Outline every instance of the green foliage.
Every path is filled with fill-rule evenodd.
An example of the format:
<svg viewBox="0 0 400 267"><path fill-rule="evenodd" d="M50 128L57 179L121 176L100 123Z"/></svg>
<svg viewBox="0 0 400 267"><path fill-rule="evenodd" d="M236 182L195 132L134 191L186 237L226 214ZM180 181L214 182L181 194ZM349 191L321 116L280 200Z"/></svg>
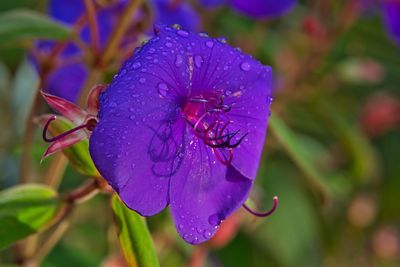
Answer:
<svg viewBox="0 0 400 267"><path fill-rule="evenodd" d="M324 175L320 171L316 165L314 159L307 153L308 149L301 140L297 137L295 133L291 131L285 123L278 116L274 115L270 119L269 124L270 130L273 135L282 146L288 155L303 173L307 183L312 187L323 201L327 201L329 197L329 192L327 187L323 179Z"/></svg>
<svg viewBox="0 0 400 267"><path fill-rule="evenodd" d="M39 13L28 10L14 10L0 14L0 34L1 46L6 45L43 38L44 39L48 39L61 40L70 37L71 33L68 27L62 25Z"/></svg>
<svg viewBox="0 0 400 267"><path fill-rule="evenodd" d="M0 248L6 247L15 242L41 230L51 222L60 206L60 202L55 191L47 186L35 184L27 184L25 185L20 185L0 192Z"/></svg>
<svg viewBox="0 0 400 267"><path fill-rule="evenodd" d="M112 205L118 229L118 235L122 249L129 266L134 267L155 267L159 266L157 257L151 236L146 224L145 219L135 212L127 208L121 201L117 195L114 195L112 201Z"/></svg>

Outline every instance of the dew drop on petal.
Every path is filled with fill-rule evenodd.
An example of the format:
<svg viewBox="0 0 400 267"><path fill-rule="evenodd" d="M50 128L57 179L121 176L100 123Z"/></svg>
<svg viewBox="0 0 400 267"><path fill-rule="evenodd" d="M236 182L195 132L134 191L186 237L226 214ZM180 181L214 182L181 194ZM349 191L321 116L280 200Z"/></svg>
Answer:
<svg viewBox="0 0 400 267"><path fill-rule="evenodd" d="M146 78L142 77L139 79L140 84L141 82L143 85L146 81Z"/></svg>
<svg viewBox="0 0 400 267"><path fill-rule="evenodd" d="M194 62L196 67L200 68L203 62L203 58L200 56L198 55L194 57Z"/></svg>
<svg viewBox="0 0 400 267"><path fill-rule="evenodd" d="M167 94L169 89L167 85L168 84L166 84L162 82L163 83L159 83L158 86L158 92L161 97L165 97Z"/></svg>
<svg viewBox="0 0 400 267"><path fill-rule="evenodd" d="M210 40L209 41L205 41L207 42L205 43L208 48L212 48L214 46L214 42Z"/></svg>
<svg viewBox="0 0 400 267"><path fill-rule="evenodd" d="M134 115L132 115L129 117L131 120L135 120L136 118L136 116Z"/></svg>
<svg viewBox="0 0 400 267"><path fill-rule="evenodd" d="M136 63L133 63L132 67L134 68L132 69L137 69L141 67L141 63L139 62L135 62Z"/></svg>
<svg viewBox="0 0 400 267"><path fill-rule="evenodd" d="M178 30L177 33L178 35L184 37L188 37L189 36L189 32L188 32L184 30Z"/></svg>
<svg viewBox="0 0 400 267"><path fill-rule="evenodd" d="M214 226L214 227L219 225L221 221L219 218L220 217L216 214L212 214L214 215L211 215L208 219L209 224L212 226Z"/></svg>
<svg viewBox="0 0 400 267"><path fill-rule="evenodd" d="M184 228L183 224L179 224L178 228L182 230Z"/></svg>
<svg viewBox="0 0 400 267"><path fill-rule="evenodd" d="M242 62L240 66L241 70L245 71L249 71L251 68L250 64L247 62Z"/></svg>
<svg viewBox="0 0 400 267"><path fill-rule="evenodd" d="M176 67L180 67L183 63L183 59L181 55L177 55L176 57L175 64Z"/></svg>
<svg viewBox="0 0 400 267"><path fill-rule="evenodd" d="M205 230L203 233L204 238L208 239L211 238L212 234L209 230Z"/></svg>
<svg viewBox="0 0 400 267"><path fill-rule="evenodd" d="M174 45L172 43L168 42L164 45L167 47L170 48Z"/></svg>

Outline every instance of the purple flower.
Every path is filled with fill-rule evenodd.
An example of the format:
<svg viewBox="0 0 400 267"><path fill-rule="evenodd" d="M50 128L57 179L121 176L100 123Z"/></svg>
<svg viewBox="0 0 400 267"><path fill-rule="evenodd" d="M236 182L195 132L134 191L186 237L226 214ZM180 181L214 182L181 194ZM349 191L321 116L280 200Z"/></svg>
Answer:
<svg viewBox="0 0 400 267"><path fill-rule="evenodd" d="M191 5L184 1L168 0L152 0L151 2L154 8L154 13L155 18L154 20L156 24L162 24L169 25L178 24L187 29L192 31L196 31L200 30L200 19L198 15Z"/></svg>
<svg viewBox="0 0 400 267"><path fill-rule="evenodd" d="M382 3L382 6L384 17L385 22L387 30L393 41L398 45L400 45L400 1L398 0L387 0Z"/></svg>
<svg viewBox="0 0 400 267"><path fill-rule="evenodd" d="M160 26L156 28L157 35L141 48L126 62L107 89L100 95L98 121L90 138L90 153L97 168L118 194L128 207L145 216L155 215L169 205L178 232L187 243L198 244L211 238L222 221L245 202L255 179L264 143L271 100L271 68L263 65L251 57L226 44L223 39L213 39L204 34L196 34L183 30Z"/></svg>
<svg viewBox="0 0 400 267"><path fill-rule="evenodd" d="M70 42L65 47L59 46L58 49L62 47L61 51L57 56L56 64L48 75L44 88L46 92L55 95L73 102L78 98L80 91L84 84L88 74L88 70L83 60L83 52L74 43ZM49 15L54 19L71 26L84 17L85 13L85 8L82 0L50 0L48 8ZM104 8L99 9L97 13L97 21L99 25L99 30L100 46L103 48L112 31L118 20L118 16L121 12L126 3L126 0L119 0L118 2ZM57 43L50 41L39 41L36 46L36 55L47 56L52 55ZM90 34L88 26L86 22L80 30L80 37L85 43L89 44L90 40ZM32 58L36 67L41 68L38 62L39 58Z"/></svg>
<svg viewBox="0 0 400 267"><path fill-rule="evenodd" d="M203 5L207 7L214 7L224 3L231 5L234 9L243 14L251 17L258 18L271 18L280 16L286 13L293 8L297 1L298 0L200 0Z"/></svg>

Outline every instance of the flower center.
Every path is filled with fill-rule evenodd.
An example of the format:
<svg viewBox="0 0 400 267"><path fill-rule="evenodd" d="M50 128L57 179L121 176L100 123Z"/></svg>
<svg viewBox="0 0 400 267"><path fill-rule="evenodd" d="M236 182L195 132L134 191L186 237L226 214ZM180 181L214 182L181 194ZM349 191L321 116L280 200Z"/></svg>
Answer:
<svg viewBox="0 0 400 267"><path fill-rule="evenodd" d="M218 158L223 164L227 165L233 160L233 149L237 147L245 137L247 133L240 137L239 134L239 130L235 131L231 131L230 127L233 122L229 117L229 111L231 110L231 106L223 103L223 97L219 97L211 96L207 97L203 96L197 96L189 99L183 107L183 111L184 117L193 129L195 136L203 140L204 144L212 148Z"/></svg>

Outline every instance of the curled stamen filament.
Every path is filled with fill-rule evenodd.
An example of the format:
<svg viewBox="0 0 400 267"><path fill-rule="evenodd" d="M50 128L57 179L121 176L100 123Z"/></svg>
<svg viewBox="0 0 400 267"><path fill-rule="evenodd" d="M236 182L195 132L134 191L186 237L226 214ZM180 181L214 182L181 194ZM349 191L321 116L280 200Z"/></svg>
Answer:
<svg viewBox="0 0 400 267"><path fill-rule="evenodd" d="M52 115L46 123L43 130L42 136L44 141L49 143L52 142L56 141L66 136L82 129L91 127L93 126L93 122L92 120L88 120L85 124L80 125L65 132L61 134L51 138L48 138L47 135L48 129L52 121L56 120L57 117Z"/></svg>
<svg viewBox="0 0 400 267"><path fill-rule="evenodd" d="M243 204L243 206L247 211L255 216L260 217L267 217L273 214L277 208L278 206L278 197L276 196L274 196L273 201L274 202L273 205L272 209L266 212L258 212L254 211L251 209L245 204Z"/></svg>

